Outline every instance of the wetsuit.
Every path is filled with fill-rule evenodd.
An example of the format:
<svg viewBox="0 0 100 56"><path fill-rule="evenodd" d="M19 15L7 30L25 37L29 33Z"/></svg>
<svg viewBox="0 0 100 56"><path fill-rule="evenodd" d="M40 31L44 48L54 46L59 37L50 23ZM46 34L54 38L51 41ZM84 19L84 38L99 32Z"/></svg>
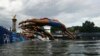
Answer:
<svg viewBox="0 0 100 56"><path fill-rule="evenodd" d="M62 24L60 22L54 21L50 19L47 20L49 20L48 24L51 26L56 27L61 27Z"/></svg>

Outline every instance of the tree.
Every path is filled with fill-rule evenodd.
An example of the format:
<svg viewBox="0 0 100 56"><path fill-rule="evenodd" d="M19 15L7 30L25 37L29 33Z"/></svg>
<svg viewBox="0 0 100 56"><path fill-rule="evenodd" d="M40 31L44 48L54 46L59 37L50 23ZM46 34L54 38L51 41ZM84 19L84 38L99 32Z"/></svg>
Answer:
<svg viewBox="0 0 100 56"><path fill-rule="evenodd" d="M95 24L94 23L89 21L84 21L86 22L82 24L82 29L79 30L82 32L94 32L94 28Z"/></svg>
<svg viewBox="0 0 100 56"><path fill-rule="evenodd" d="M96 27L94 23L95 22L86 21L81 25L83 26L73 26L68 28L68 30L72 31L73 32L77 32L75 31L82 32L100 32L100 27Z"/></svg>
<svg viewBox="0 0 100 56"><path fill-rule="evenodd" d="M67 28L67 29L72 32L78 31L83 27L79 26L74 26Z"/></svg>

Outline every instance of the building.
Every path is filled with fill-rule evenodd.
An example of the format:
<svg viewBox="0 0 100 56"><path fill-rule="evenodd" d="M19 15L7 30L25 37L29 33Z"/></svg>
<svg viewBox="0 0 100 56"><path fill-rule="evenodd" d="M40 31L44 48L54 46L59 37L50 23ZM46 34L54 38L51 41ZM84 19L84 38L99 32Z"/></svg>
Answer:
<svg viewBox="0 0 100 56"><path fill-rule="evenodd" d="M12 20L12 32L16 32L16 24L17 18L16 20L16 15L15 15Z"/></svg>

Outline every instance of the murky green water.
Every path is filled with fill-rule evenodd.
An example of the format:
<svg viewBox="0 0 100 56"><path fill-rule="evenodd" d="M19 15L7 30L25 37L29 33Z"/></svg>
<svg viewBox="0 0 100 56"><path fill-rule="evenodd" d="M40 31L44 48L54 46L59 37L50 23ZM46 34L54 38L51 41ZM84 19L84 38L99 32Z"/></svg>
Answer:
<svg viewBox="0 0 100 56"><path fill-rule="evenodd" d="M93 41L86 41L72 40L66 40L52 41L47 42L49 41L39 41L35 40L33 41L28 41L16 43L4 45L2 46L0 46L0 56L100 56L100 41L99 40L95 41L97 40Z"/></svg>

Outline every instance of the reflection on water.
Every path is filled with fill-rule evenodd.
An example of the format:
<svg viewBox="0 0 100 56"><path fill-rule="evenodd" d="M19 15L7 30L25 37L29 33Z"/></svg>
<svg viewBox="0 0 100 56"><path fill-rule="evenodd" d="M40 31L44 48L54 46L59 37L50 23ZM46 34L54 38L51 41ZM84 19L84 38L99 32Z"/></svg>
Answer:
<svg viewBox="0 0 100 56"><path fill-rule="evenodd" d="M88 40L90 41L86 41L72 40L66 40L52 41L46 42L48 41L37 41L33 40L35 41L27 41L18 43L8 44L1 46L0 47L0 56L100 56L100 41L98 40L92 41Z"/></svg>

